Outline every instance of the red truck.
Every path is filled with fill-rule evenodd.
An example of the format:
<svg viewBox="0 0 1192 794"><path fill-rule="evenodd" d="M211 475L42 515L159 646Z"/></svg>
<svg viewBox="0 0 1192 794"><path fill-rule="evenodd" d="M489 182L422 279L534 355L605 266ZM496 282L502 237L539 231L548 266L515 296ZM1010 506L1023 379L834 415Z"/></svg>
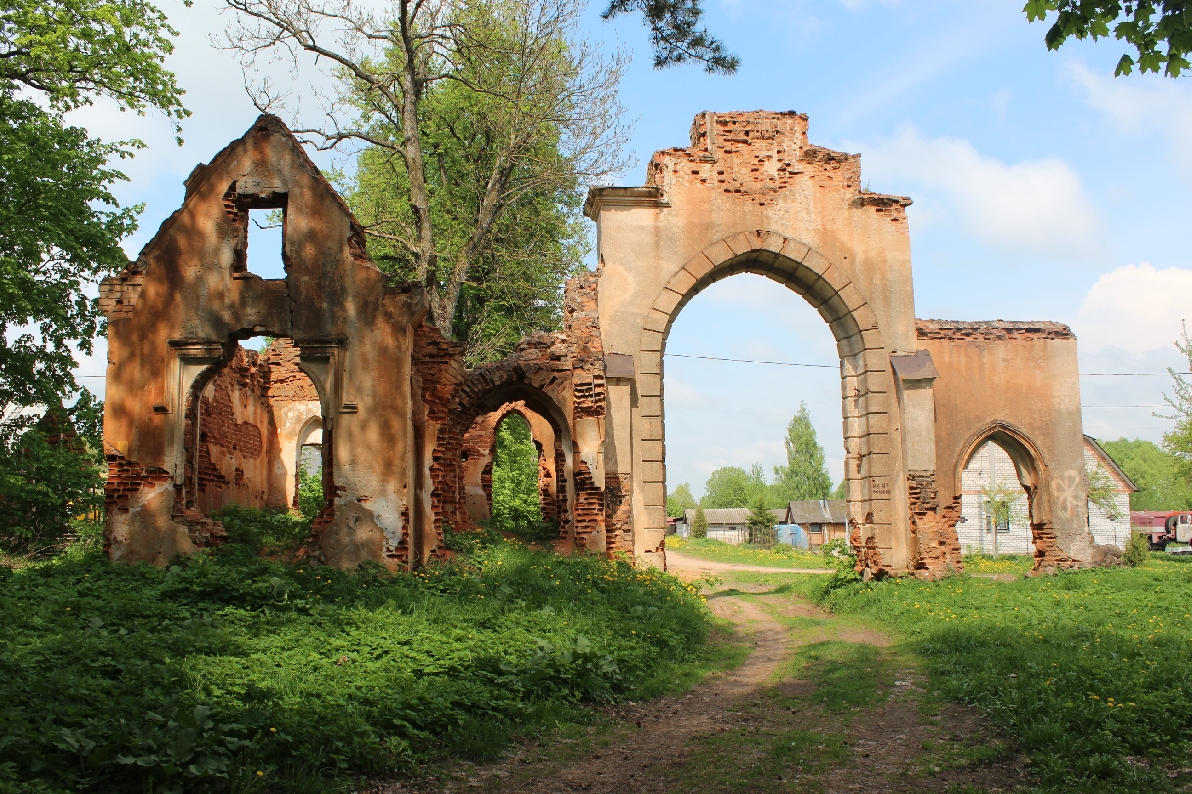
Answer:
<svg viewBox="0 0 1192 794"><path fill-rule="evenodd" d="M1168 543L1176 543L1187 544L1192 542L1192 511L1131 511L1131 522L1136 532L1147 535L1150 549L1160 551L1165 549Z"/></svg>

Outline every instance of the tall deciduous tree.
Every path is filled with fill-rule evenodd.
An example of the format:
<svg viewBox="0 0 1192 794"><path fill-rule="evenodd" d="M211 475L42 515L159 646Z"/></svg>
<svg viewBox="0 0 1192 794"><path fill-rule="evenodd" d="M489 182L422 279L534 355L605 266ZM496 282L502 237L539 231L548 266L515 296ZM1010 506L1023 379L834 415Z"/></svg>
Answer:
<svg viewBox="0 0 1192 794"><path fill-rule="evenodd" d="M1102 441L1102 446L1140 489L1130 496L1130 507L1135 510L1183 510L1192 508L1192 485L1180 473L1179 459L1162 449L1153 442L1136 439L1132 441L1123 437L1115 441Z"/></svg>
<svg viewBox="0 0 1192 794"><path fill-rule="evenodd" d="M177 124L188 115L181 102L181 91L162 63L175 33L159 10L144 0L1 0L0 5L0 191L0 387L0 404L53 404L74 389L72 345L88 354L102 321L87 288L127 262L118 242L136 228L137 208L120 208L110 189L124 175L109 166L110 159L130 157L141 142L105 143L90 138L84 130L66 125L61 114L106 96L123 109L139 113L156 107Z"/></svg>
<svg viewBox="0 0 1192 794"><path fill-rule="evenodd" d="M765 498L767 494L767 486L762 465L755 463L748 472L740 467L728 466L715 470L706 481L700 504L706 508L743 508L752 505L760 498Z"/></svg>
<svg viewBox="0 0 1192 794"><path fill-rule="evenodd" d="M827 499L832 491L832 480L827 470L823 448L819 444L805 403L801 403L798 411L789 423L784 444L787 455L787 464L775 467L775 490L781 493L787 501L815 499Z"/></svg>
<svg viewBox="0 0 1192 794"><path fill-rule="evenodd" d="M1131 46L1137 58L1128 53L1122 55L1116 67L1116 75L1130 74L1135 67L1144 72L1162 72L1174 78L1191 66L1187 57L1192 50L1192 0L1028 0L1024 8L1029 21L1054 20L1045 37L1048 49L1055 50L1072 37L1080 40L1113 36Z"/></svg>
<svg viewBox="0 0 1192 794"><path fill-rule="evenodd" d="M1174 414L1165 418L1173 419L1175 424L1172 430L1163 435L1163 449L1176 458L1178 475L1185 483L1192 482L1192 382L1187 381L1171 367L1167 368L1173 380L1173 391L1172 395L1164 394L1164 399L1174 410ZM1192 338L1190 338L1185 323L1180 339L1175 341L1175 346L1188 362L1188 366L1192 370Z"/></svg>
<svg viewBox="0 0 1192 794"><path fill-rule="evenodd" d="M667 513L668 517L677 518L684 517L686 509L693 509L698 505L693 496L688 483L680 483L672 493L667 496Z"/></svg>
<svg viewBox="0 0 1192 794"><path fill-rule="evenodd" d="M554 196L621 171L627 162L621 154L627 135L616 90L626 62L619 54L608 59L577 35L581 4L567 0L396 0L382 14L358 0L225 0L239 20L228 33L228 46L243 53L247 74L262 53L305 53L335 65L341 88L326 101L327 126L297 129L325 149L353 143L385 151L401 201L373 219L369 231L393 244L393 271L427 284L433 323L448 337L456 336L461 299L467 288L487 290L476 265L491 248L502 215L532 196ZM253 87L262 108L279 108L282 100L267 83Z"/></svg>

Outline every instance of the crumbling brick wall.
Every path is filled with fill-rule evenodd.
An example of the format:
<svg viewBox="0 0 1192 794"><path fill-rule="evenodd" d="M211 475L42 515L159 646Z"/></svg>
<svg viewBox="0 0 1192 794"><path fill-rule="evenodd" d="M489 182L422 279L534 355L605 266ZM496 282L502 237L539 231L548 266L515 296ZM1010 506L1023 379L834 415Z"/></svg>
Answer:
<svg viewBox="0 0 1192 794"><path fill-rule="evenodd" d="M189 409L184 445L187 452L187 486L185 507L207 515L230 503L256 508L286 507L284 494L270 488L272 473L278 460L277 429L269 399L270 364L255 351L237 347L232 359L216 373L202 390L197 413ZM198 418L197 439L193 421Z"/></svg>
<svg viewBox="0 0 1192 794"><path fill-rule="evenodd" d="M912 473L908 475L908 489L912 523L913 545L915 552L912 568L913 572L921 578L931 579L951 573L964 573L962 550L958 541L955 527L960 515L961 500L958 496L941 510L934 474Z"/></svg>
<svg viewBox="0 0 1192 794"><path fill-rule="evenodd" d="M423 324L417 331L413 360L420 396L416 418L429 440L430 455L422 462L431 485L433 536L428 530L428 543L438 544L444 522L458 528L472 525L464 472L466 460L491 448L492 417L509 405L519 404L548 423L554 435L553 443L543 445L540 462L543 513L560 521L560 539L579 545L598 535L602 551L605 508L603 473L601 465L605 389L603 355L600 345L594 274L581 274L568 282L564 302L564 329L555 333L537 333L522 340L506 359L467 371L462 364L462 345L443 339L436 329ZM491 426L468 436L486 416ZM491 500L491 483L486 498Z"/></svg>

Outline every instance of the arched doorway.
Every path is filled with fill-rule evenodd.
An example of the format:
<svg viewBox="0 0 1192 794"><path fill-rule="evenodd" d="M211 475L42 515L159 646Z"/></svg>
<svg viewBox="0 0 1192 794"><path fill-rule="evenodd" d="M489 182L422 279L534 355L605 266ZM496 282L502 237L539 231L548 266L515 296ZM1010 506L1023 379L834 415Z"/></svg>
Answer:
<svg viewBox="0 0 1192 794"><path fill-rule="evenodd" d="M522 423L531 448L525 451L533 458L534 486L537 502L535 521L557 521L566 505L559 502L560 445L556 444L557 435L549 420L527 407L524 400L504 405L496 411L480 416L464 436L461 458L465 505L469 518L477 524L493 520L493 498L494 478L501 479L496 472L499 440L502 428L510 421Z"/></svg>
<svg viewBox="0 0 1192 794"><path fill-rule="evenodd" d="M636 387L640 418L636 423L644 473L653 467L665 482L664 398L662 380L667 336L674 321L686 303L711 284L738 273L755 273L784 285L804 298L821 315L835 338L840 367L848 517L862 565L877 569L908 564L908 542L895 534L896 517L906 513L906 488L893 486L904 480L897 425L890 422L893 392L888 354L875 312L859 288L838 268L804 242L761 230L718 241L687 261L668 281L652 303L640 334ZM665 504L665 492L648 479L640 484L645 505ZM664 518L659 512L643 510L647 530L665 531ZM656 405L656 425L646 413Z"/></svg>
<svg viewBox="0 0 1192 794"><path fill-rule="evenodd" d="M958 542L964 551L970 551L966 544L983 553L1031 553L1041 562L1046 555L1046 549L1055 545L1041 516L1046 507L1042 502L1045 492L1042 486L1048 474L1037 446L1020 430L1006 422L994 422L977 432L965 446L954 468L954 482L961 485L961 516L967 520L957 525ZM1002 516L996 503L998 499L1006 499L1009 515ZM1026 536L1020 539L1015 537L1014 528L1025 524ZM997 548L998 537L1005 537L1012 545L1008 548ZM964 506L965 495L971 491L973 497L967 511ZM1003 529L997 525L1004 518L1008 525ZM1008 461L1010 472L1006 471Z"/></svg>
<svg viewBox="0 0 1192 794"><path fill-rule="evenodd" d="M298 475L304 447L317 440L317 467L323 470L323 406L316 385L299 365L299 350L286 338L272 338L259 351L244 346L234 338L225 347L224 354L196 376L186 401L183 446L186 473L180 493L182 511L205 517L231 503L248 507L284 509L296 507Z"/></svg>

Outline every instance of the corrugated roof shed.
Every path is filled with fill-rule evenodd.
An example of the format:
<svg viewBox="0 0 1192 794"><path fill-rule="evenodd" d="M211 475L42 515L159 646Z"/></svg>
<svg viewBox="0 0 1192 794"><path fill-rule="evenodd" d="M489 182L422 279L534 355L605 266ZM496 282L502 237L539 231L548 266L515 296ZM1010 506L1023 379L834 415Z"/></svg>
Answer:
<svg viewBox="0 0 1192 794"><path fill-rule="evenodd" d="M790 502L788 509L791 523L802 525L813 523L846 523L846 502L842 500L804 500Z"/></svg>
<svg viewBox="0 0 1192 794"><path fill-rule="evenodd" d="M746 525L751 510L747 508L734 508L722 509L706 508L704 513L709 526L718 525ZM690 526L694 521L695 509L686 509L685 514L685 520Z"/></svg>

